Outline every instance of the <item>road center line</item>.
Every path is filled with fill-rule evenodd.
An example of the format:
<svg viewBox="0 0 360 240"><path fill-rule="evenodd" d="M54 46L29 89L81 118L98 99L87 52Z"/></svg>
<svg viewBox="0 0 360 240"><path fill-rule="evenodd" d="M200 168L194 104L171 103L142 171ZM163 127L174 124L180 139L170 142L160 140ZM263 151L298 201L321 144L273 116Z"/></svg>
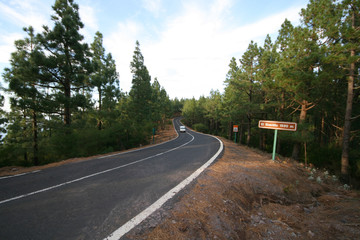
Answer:
<svg viewBox="0 0 360 240"><path fill-rule="evenodd" d="M191 140L177 147L168 150L161 153L141 159L133 162L116 167L92 174L76 179L59 184L46 188L36 191L28 193L11 198L0 201L0 205L9 202L19 199L34 195L40 193L47 191L67 185L73 183L81 181L92 177L106 173L122 168L142 162L158 156L159 156L159 154L164 154L173 151L182 147L188 144L194 140L194 136L189 133L188 133L192 138Z"/></svg>

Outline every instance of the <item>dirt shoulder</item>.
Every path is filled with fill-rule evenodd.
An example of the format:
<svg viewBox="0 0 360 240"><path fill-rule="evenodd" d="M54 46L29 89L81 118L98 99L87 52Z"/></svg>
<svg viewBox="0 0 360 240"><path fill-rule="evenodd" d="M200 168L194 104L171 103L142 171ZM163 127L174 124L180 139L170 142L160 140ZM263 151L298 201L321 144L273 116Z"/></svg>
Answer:
<svg viewBox="0 0 360 240"><path fill-rule="evenodd" d="M152 145L161 143L167 141L168 141L177 137L177 133L174 129L173 125L166 125L164 130L161 129L157 131L155 136L154 137L154 142L150 140L151 144L137 148L130 149L125 151L112 152L110 153L87 157L77 158L73 158L45 165L39 166L28 167L12 166L4 167L0 168L0 177L3 176L9 176L21 174L40 170L53 167L60 166L60 165L89 160L100 157L133 150L138 149L142 147L147 147Z"/></svg>
<svg viewBox="0 0 360 240"><path fill-rule="evenodd" d="M145 230L129 233L126 238L135 239L357 239L360 235L360 192L347 190L335 179L324 172L306 169L300 164L289 160L283 161L271 161L271 154L265 154L246 147L237 145L230 141L223 139L225 150L223 157L210 167L197 180L178 201L171 206L160 222Z"/></svg>

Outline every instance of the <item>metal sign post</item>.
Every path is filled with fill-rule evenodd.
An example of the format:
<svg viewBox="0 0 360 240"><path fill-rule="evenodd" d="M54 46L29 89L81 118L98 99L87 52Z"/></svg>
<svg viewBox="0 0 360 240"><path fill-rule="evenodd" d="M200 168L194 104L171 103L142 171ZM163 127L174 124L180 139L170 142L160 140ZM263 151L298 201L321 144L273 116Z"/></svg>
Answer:
<svg viewBox="0 0 360 240"><path fill-rule="evenodd" d="M153 130L153 145L155 142L155 138L156 128L155 127L151 130Z"/></svg>
<svg viewBox="0 0 360 240"><path fill-rule="evenodd" d="M238 129L238 125L233 125L233 131L235 134L235 139L234 141L236 144L237 140L237 135Z"/></svg>
<svg viewBox="0 0 360 240"><path fill-rule="evenodd" d="M258 124L259 129L260 128L269 129L273 129L275 130L274 135L273 151L272 156L272 160L275 160L276 151L277 135L278 130L295 131L297 130L297 123L291 122L282 122L276 121L260 120Z"/></svg>
<svg viewBox="0 0 360 240"><path fill-rule="evenodd" d="M278 130L276 129L275 129L274 138L273 147L272 160L275 160L276 148L277 138L277 134Z"/></svg>

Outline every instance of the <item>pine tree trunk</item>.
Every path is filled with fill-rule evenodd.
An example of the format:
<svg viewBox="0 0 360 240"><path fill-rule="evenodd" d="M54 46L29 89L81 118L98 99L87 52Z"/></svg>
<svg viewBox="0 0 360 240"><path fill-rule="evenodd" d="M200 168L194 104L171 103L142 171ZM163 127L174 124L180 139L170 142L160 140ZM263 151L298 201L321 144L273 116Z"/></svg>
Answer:
<svg viewBox="0 0 360 240"><path fill-rule="evenodd" d="M250 145L251 135L251 117L248 113L247 117L248 119L248 127L247 134L248 132L247 139L247 143L246 143L248 147Z"/></svg>
<svg viewBox="0 0 360 240"><path fill-rule="evenodd" d="M240 124L239 139L239 144L242 144L243 132L244 132L243 129L243 122L242 120Z"/></svg>
<svg viewBox="0 0 360 240"><path fill-rule="evenodd" d="M33 131L33 162L35 166L39 165L38 152L38 136L37 119L37 115L35 111L33 110L32 114L33 120L33 125L32 123Z"/></svg>
<svg viewBox="0 0 360 240"><path fill-rule="evenodd" d="M70 107L71 95L71 91L70 82L67 78L65 81L64 92L65 98L64 113L64 123L66 126L70 126L71 122L71 112Z"/></svg>
<svg viewBox="0 0 360 240"><path fill-rule="evenodd" d="M229 122L228 130L229 128L228 135L228 139L230 139L231 141L232 137L233 126L233 122Z"/></svg>
<svg viewBox="0 0 360 240"><path fill-rule="evenodd" d="M346 106L345 119L343 131L343 142L342 146L341 167L341 174L344 181L348 181L349 173L349 149L350 139L351 121L352 109L353 95L354 81L354 77L355 63L353 62L350 67L350 71L348 79L348 86L347 101ZM351 52L351 57L355 56L355 52L353 49Z"/></svg>
<svg viewBox="0 0 360 240"><path fill-rule="evenodd" d="M322 148L325 144L324 140L325 126L325 113L323 113L321 117L321 124L320 139L320 145Z"/></svg>
<svg viewBox="0 0 360 240"><path fill-rule="evenodd" d="M305 122L307 113L307 108L308 102L305 100L303 100L301 104L301 109L299 123L300 125ZM299 142L296 142L294 145L292 154L292 158L296 160L298 160L299 159L300 149L301 146ZM305 130L301 130L301 135L303 135Z"/></svg>
<svg viewBox="0 0 360 240"><path fill-rule="evenodd" d="M350 140L351 120L353 100L354 84L355 66L355 62L353 61L350 65L349 75L348 80L348 86L347 101L346 106L345 119L343 131L342 157L341 158L341 176L344 181L348 182L349 180L349 148ZM352 14L352 28L354 29L359 26L355 26L355 15L354 8L351 14ZM351 49L350 54L352 59L353 58L354 58L356 54L354 49Z"/></svg>
<svg viewBox="0 0 360 240"><path fill-rule="evenodd" d="M100 119L101 109L102 111L102 92L101 87L98 88L99 98L99 111L98 111L100 114L99 113L98 126L98 130L102 130L102 120Z"/></svg>

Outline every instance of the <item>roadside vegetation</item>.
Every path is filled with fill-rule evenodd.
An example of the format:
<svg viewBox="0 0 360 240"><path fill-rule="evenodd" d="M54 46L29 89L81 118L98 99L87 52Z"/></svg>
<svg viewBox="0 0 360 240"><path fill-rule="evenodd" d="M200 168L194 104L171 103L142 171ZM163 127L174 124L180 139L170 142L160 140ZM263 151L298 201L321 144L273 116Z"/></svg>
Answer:
<svg viewBox="0 0 360 240"><path fill-rule="evenodd" d="M136 42L133 58L129 69L133 75L132 87L129 93L122 92L120 88L119 74L116 69L116 65L111 53L107 53L103 45L103 35L97 31L91 44L85 43L80 31L84 26L79 16L78 5L72 0L56 0L53 6L54 13L51 17L53 24L53 28L44 25L42 33L35 33L31 26L24 28L28 36L15 42L16 51L11 55L10 67L5 69L3 76L8 86L2 89L11 96L11 112L6 112L3 107L4 97L0 94L0 121L2 136L0 147L0 166L28 166L39 165L75 157L83 157L137 147L149 142L155 130L163 129L174 112L179 112L181 108L181 100L170 100L165 90L156 78L152 79L148 70L145 65L139 42Z"/></svg>
<svg viewBox="0 0 360 240"><path fill-rule="evenodd" d="M360 1L348 0L337 1L325 0L311 0L306 8L301 11L301 26L295 26L286 19L279 30L278 36L274 41L268 35L262 45L252 41L240 59L232 58L229 65L229 69L225 82L225 92L211 91L210 96L187 100L184 104L183 113L185 123L197 130L234 139L233 125L239 125L237 138L239 143L270 152L272 148L274 130L258 129L258 120L270 120L298 122L298 132L279 131L277 153L305 163L328 169L331 172L341 176L343 180L359 187L360 171L360 85L359 71L360 65Z"/></svg>
<svg viewBox="0 0 360 240"><path fill-rule="evenodd" d="M226 87L224 93L213 89L209 96L184 100L171 100L157 78L152 78L146 66L137 40L129 71L133 74L132 87L129 93L123 92L120 87L119 75L112 54L107 52L103 46L103 35L97 32L92 43L86 43L80 31L84 26L79 16L77 4L72 0L56 0L53 6L52 27L44 26L42 33L36 33L30 25L24 29L28 36L15 42L16 51L11 55L10 67L5 70L3 76L8 85L1 89L11 96L11 112L4 111L4 98L0 92L0 129L2 133L0 143L0 167L15 165L26 166L39 165L75 157L82 157L126 149L149 143L154 129L164 128L166 120L182 110L185 123L196 130L233 139L232 125L239 125L238 142L267 151L272 151L273 131L257 128L258 120L272 120L298 122L298 132L279 132L277 150L278 154L326 169L359 188L360 170L360 81L359 76L360 60L360 6L358 0L311 0L306 8L301 11L301 26L295 26L288 20L284 21L275 40L267 36L262 45L252 41L240 59L232 58L229 65L229 70L224 83Z"/></svg>

